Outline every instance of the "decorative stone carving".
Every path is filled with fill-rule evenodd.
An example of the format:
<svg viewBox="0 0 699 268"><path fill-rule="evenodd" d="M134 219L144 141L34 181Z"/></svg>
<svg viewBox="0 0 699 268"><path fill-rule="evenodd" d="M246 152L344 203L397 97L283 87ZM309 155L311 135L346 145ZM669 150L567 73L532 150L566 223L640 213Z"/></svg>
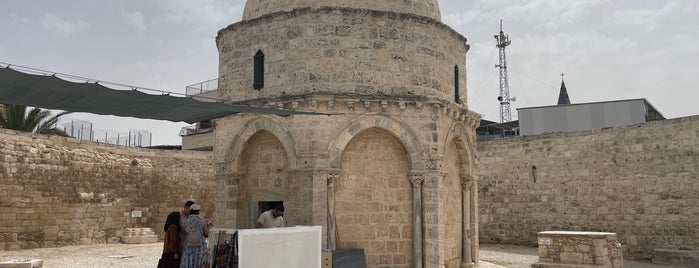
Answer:
<svg viewBox="0 0 699 268"><path fill-rule="evenodd" d="M339 174L337 173L329 173L327 177L327 184L329 188L334 188L334 185L337 180L338 180Z"/></svg>
<svg viewBox="0 0 699 268"><path fill-rule="evenodd" d="M419 188L421 187L424 180L424 175L422 174L413 174L410 178L413 188Z"/></svg>
<svg viewBox="0 0 699 268"><path fill-rule="evenodd" d="M474 178L474 176L468 175L463 175L461 176L460 177L460 181L462 186L462 190L466 190L470 189L473 184Z"/></svg>
<svg viewBox="0 0 699 268"><path fill-rule="evenodd" d="M346 102L347 109L352 110L354 110L354 101L349 100L347 101Z"/></svg>

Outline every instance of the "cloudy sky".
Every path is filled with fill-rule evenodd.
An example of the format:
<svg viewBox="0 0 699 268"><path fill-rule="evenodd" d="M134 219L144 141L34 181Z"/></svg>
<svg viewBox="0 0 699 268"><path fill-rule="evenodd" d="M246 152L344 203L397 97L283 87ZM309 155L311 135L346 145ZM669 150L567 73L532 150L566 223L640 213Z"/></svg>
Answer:
<svg viewBox="0 0 699 268"><path fill-rule="evenodd" d="M469 107L493 122L499 120L497 63L498 55L493 35L498 33L500 18L512 42L507 50L510 94L518 99L512 104L512 116L516 119L516 108L556 104L562 73L572 102L577 103L639 98L647 98L667 119L699 114L699 89L693 79L699 72L699 0L439 0L443 22L467 37L471 46L467 59ZM89 0L56 1L52 0L1 0L0 5L0 62L123 84L175 92L184 92L185 86L218 77L218 59L214 38L218 30L241 19L244 0L156 0L152 1L132 0L111 1ZM95 128L126 132L130 129L147 130L153 133L153 144L180 144L179 129L188 124L78 113L68 117L91 121Z"/></svg>

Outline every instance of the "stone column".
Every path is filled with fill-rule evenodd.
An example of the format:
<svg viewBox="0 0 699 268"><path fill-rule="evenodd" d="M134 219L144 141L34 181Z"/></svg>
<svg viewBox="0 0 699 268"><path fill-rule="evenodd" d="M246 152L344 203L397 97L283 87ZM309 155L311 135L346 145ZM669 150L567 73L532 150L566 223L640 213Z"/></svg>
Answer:
<svg viewBox="0 0 699 268"><path fill-rule="evenodd" d="M423 268L423 243L422 220L422 187L424 179L424 174L417 174L413 173L410 179L413 189L413 212L414 218L413 225L414 229L413 246L413 268Z"/></svg>
<svg viewBox="0 0 699 268"><path fill-rule="evenodd" d="M478 186L479 176L475 175L471 176L470 199L471 202L470 207L470 217L471 221L470 222L471 232L469 237L472 243L471 250L472 259L477 261L479 258L479 252L478 248L479 242L478 232L479 228L478 221Z"/></svg>
<svg viewBox="0 0 699 268"><path fill-rule="evenodd" d="M470 237L471 233L471 188L473 183L471 175L461 175L460 179L462 187L462 258L461 267L474 267L474 262L472 256L472 241Z"/></svg>
<svg viewBox="0 0 699 268"><path fill-rule="evenodd" d="M328 207L327 216L327 249L332 250L336 249L335 231L334 210L334 184L336 180L337 182L338 177L338 173L329 173L327 177L327 209Z"/></svg>

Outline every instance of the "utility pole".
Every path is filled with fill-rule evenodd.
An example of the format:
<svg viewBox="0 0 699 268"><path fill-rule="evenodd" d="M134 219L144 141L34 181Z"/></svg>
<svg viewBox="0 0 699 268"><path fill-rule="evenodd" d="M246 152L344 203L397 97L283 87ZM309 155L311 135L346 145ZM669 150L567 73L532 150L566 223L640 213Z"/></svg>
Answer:
<svg viewBox="0 0 699 268"><path fill-rule="evenodd" d="M497 42L497 46L499 50L499 64L495 65L496 68L499 68L499 77L500 93L497 98L500 104L500 123L505 123L511 121L511 116L510 101L515 101L515 98L509 98L509 90L507 74L506 55L505 48L510 45L511 41L509 40L509 36L505 35L502 29L502 18L500 21L500 30L499 35L493 35Z"/></svg>

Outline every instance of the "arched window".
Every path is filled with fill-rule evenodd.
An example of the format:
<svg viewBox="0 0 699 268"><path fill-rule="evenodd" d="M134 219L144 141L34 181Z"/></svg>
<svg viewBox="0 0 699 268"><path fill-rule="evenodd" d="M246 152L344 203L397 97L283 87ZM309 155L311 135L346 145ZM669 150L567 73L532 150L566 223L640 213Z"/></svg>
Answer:
<svg viewBox="0 0 699 268"><path fill-rule="evenodd" d="M454 86L455 102L457 103L461 103L461 101L459 95L459 70L458 65L455 65L454 70Z"/></svg>
<svg viewBox="0 0 699 268"><path fill-rule="evenodd" d="M264 53L260 50L258 50L254 56L254 76L253 85L254 89L259 90L261 90L264 86Z"/></svg>

